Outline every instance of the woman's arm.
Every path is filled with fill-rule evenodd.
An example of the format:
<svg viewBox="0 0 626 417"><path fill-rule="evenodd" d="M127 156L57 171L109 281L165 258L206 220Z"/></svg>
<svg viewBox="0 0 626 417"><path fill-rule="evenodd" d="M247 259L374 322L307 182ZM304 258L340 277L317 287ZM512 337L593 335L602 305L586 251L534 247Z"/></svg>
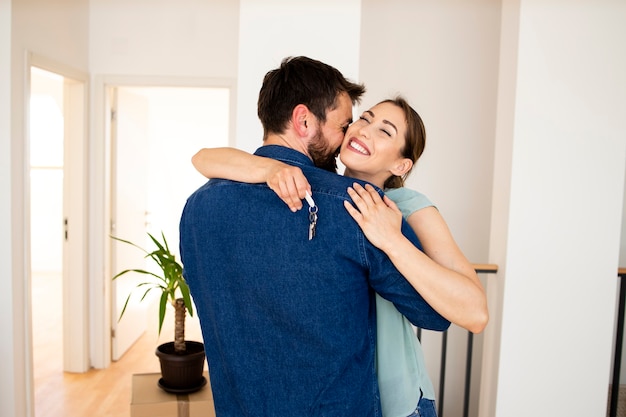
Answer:
<svg viewBox="0 0 626 417"><path fill-rule="evenodd" d="M454 240L446 223L436 208L429 207L416 211L407 220L423 245L424 253L416 248L401 232L402 214L394 203L386 196L382 199L376 190L367 184L365 189L356 183L353 189L348 190L358 210L353 207L349 202L345 202L346 208L359 225L370 242L387 254L396 267L429 304L444 317L454 323L474 333L480 333L485 327L488 321L488 312L485 292L472 265L465 257Z"/></svg>
<svg viewBox="0 0 626 417"><path fill-rule="evenodd" d="M192 157L192 164L201 174L208 178L223 178L246 183L266 183L289 207L293 212L302 208L302 200L307 192L311 192L310 186L301 169L274 159L253 155L239 149L225 147L223 148L203 148Z"/></svg>

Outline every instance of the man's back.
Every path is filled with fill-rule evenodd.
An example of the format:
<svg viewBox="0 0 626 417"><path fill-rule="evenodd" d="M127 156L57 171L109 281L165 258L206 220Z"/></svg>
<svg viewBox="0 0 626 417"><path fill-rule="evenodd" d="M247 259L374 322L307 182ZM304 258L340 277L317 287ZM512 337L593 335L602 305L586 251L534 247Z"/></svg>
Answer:
<svg viewBox="0 0 626 417"><path fill-rule="evenodd" d="M408 285L380 252L371 246L343 207L342 201L349 198L345 190L354 181L314 168L306 156L286 148L273 146L261 149L264 154L300 165L311 184L318 211L315 236L309 241L310 218L307 207L293 214L268 187L213 179L190 197L181 221L181 255L202 328L215 402L217 416L378 416L380 412L374 367L375 328L372 286L390 294L407 307L416 302ZM414 311L416 318L423 311Z"/></svg>

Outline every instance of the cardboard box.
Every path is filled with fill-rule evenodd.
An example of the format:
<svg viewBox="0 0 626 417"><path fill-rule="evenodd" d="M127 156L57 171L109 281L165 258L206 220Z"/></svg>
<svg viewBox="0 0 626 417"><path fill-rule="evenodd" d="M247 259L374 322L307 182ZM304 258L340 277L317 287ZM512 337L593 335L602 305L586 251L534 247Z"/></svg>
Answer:
<svg viewBox="0 0 626 417"><path fill-rule="evenodd" d="M215 417L212 393L208 379L208 375L205 371L205 378L207 378L207 384L198 391L187 394L174 394L166 392L158 386L158 382L161 377L160 373L140 374L133 374L132 379L131 417Z"/></svg>

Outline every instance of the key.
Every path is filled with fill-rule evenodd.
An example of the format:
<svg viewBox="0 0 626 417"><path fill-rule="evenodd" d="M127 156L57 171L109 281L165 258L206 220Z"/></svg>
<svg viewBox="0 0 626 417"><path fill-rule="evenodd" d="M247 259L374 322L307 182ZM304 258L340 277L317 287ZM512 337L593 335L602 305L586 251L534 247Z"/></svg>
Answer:
<svg viewBox="0 0 626 417"><path fill-rule="evenodd" d="M315 236L316 231L317 215L317 207L315 206L309 208L309 222L310 220L309 229L309 240L312 240Z"/></svg>
<svg viewBox="0 0 626 417"><path fill-rule="evenodd" d="M315 203L308 191L307 190L305 198L309 206L309 241L315 237L316 231L316 226L318 215L317 217L318 208Z"/></svg>

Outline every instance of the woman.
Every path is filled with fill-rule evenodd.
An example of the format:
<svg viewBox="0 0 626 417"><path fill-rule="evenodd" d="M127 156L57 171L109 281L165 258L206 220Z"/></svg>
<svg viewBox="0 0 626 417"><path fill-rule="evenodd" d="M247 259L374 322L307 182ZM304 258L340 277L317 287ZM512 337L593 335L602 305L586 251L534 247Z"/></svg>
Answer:
<svg viewBox="0 0 626 417"><path fill-rule="evenodd" d="M340 159L346 167L344 175L365 180L385 190L386 196L382 199L375 188L369 185L364 188L357 184L348 190L355 206L345 201L345 207L362 229L368 239L387 254L397 268L432 307L448 320L475 333L481 332L487 324L488 315L484 290L472 266L459 249L440 213L424 195L403 187L405 179L424 150L425 142L425 130L420 117L402 97L391 100L385 100L364 112L360 118L348 127L340 151ZM377 296L377 369L383 413L384 417L402 417L410 415L436 416L434 390L426 371L422 352L409 321L399 313L391 303ZM253 156L232 148L202 149L192 159L194 166L207 177L219 177L248 182L265 182L295 211L302 207L302 199L311 188L299 169L278 161ZM423 247L424 253L415 247L399 230L403 214L416 233Z"/></svg>

